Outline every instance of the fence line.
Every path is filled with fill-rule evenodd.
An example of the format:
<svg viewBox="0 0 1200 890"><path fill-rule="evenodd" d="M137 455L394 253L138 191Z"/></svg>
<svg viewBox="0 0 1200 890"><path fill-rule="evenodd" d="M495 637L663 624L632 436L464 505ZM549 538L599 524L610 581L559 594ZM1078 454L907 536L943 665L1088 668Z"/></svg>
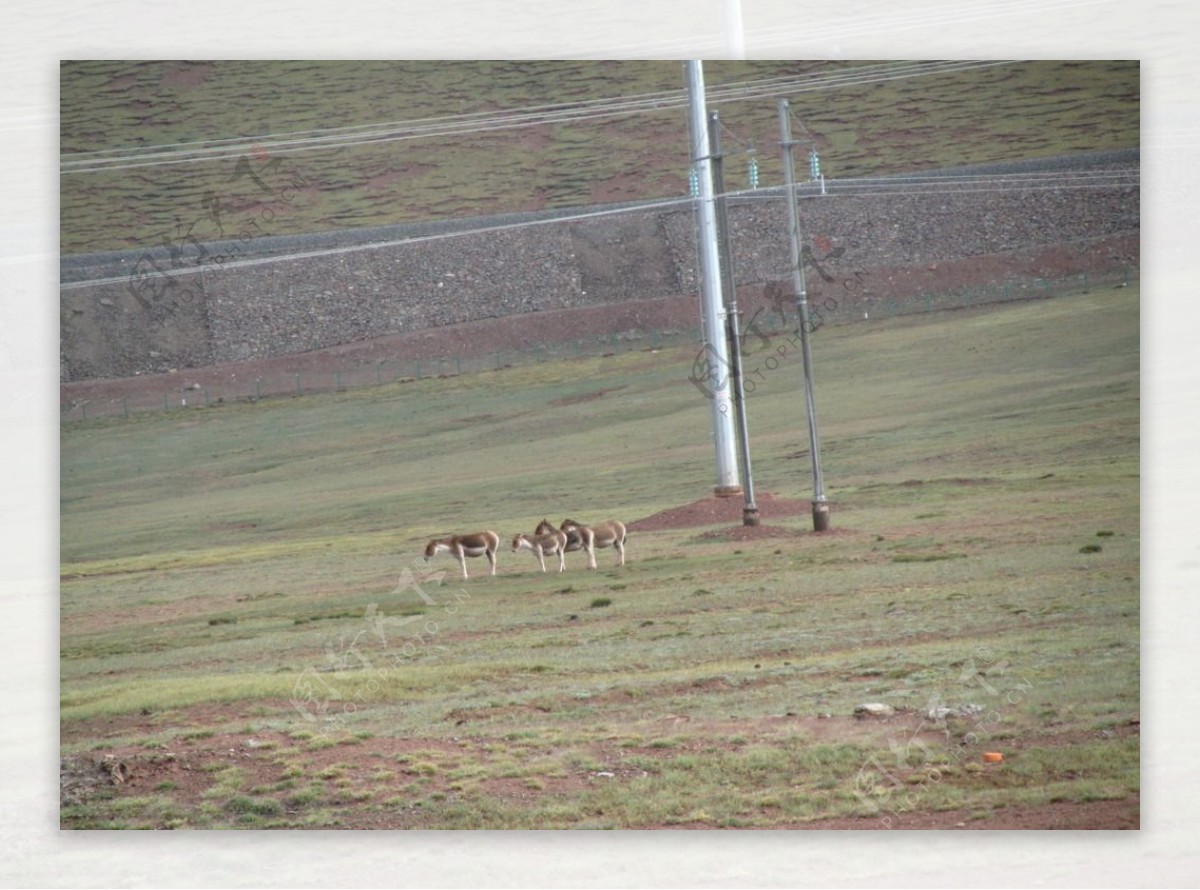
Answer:
<svg viewBox="0 0 1200 890"><path fill-rule="evenodd" d="M699 324L683 328L653 329L534 345L530 347L437 359L416 359L332 370L295 372L217 385L192 384L165 389L161 393L104 400L79 400L60 405L61 423L130 416L140 412L206 408L233 402L344 391L366 387L492 371L565 359L603 356L702 344ZM1086 292L1093 287L1122 287L1138 281L1139 269L1132 267L1108 273L1083 273L1055 279L1033 278L885 300L872 299L869 294L841 299L813 296L814 326L843 325L896 317ZM770 336L794 329L795 320L766 309L766 320L756 325Z"/></svg>

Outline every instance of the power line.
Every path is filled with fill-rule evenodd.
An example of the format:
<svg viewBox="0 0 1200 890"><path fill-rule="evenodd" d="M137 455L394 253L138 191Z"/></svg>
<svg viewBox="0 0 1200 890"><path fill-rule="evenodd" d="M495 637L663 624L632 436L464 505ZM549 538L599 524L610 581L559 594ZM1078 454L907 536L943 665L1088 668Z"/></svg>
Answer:
<svg viewBox="0 0 1200 890"><path fill-rule="evenodd" d="M576 103L528 106L498 113L478 112L413 120L271 134L245 139L227 138L195 142L72 153L60 156L60 173L65 174L121 170L164 165L222 160L243 154L252 147L275 155L435 137L460 137L514 128L569 123L684 108L687 100L682 89L591 100ZM710 89L708 104L728 103L894 80L1011 64L1011 61L901 62L859 66L842 71L737 82Z"/></svg>
<svg viewBox="0 0 1200 890"><path fill-rule="evenodd" d="M1007 192L1115 188L1138 186L1141 177L1136 170L1074 171L1009 174L971 174L933 173L870 178L858 180L827 180L828 196L802 193L813 183L796 183L794 187L800 200L857 196L874 197L905 195L919 196L989 192ZM219 266L221 270L244 268L299 259L341 255L365 251L412 245L471 235L490 234L542 225L580 221L628 213L638 213L692 204L692 197L677 198L550 217L545 219L486 225L447 232L376 242L293 252L226 262ZM782 187L773 187L724 192L721 196L739 200L782 200ZM60 283L60 291L127 282L128 275ZM179 274L200 274L201 267L176 269Z"/></svg>
<svg viewBox="0 0 1200 890"><path fill-rule="evenodd" d="M985 185L991 187L1026 187L1044 185L1061 188L1077 188L1092 185L1103 187L1132 186L1140 183L1140 171L1132 168L1116 168L1109 170L1030 171L1019 173L950 173L939 171L837 180L830 180L844 193L858 190L867 191L882 187L902 186L905 192L926 193L926 186L947 186L959 188L965 185Z"/></svg>
<svg viewBox="0 0 1200 890"><path fill-rule="evenodd" d="M527 227L582 220L631 212L643 212L691 202L691 198L683 197L628 207L613 208L539 220L528 220L516 223L490 225L420 236L363 244L349 245L239 260L223 263L221 269L242 268L290 260L343 254L423 243L457 237L500 232ZM128 280L128 275L84 281L63 283L59 286L61 290L75 289L87 286L120 283ZM190 273L193 269L185 268L178 271L182 274Z"/></svg>
<svg viewBox="0 0 1200 890"><path fill-rule="evenodd" d="M175 143L118 149L104 149L74 152L60 157L64 162L125 152L131 157L144 153L152 153L168 148L185 148L189 146L198 151L211 146L243 145L247 143L257 144L287 137L307 137L325 138L322 134L354 134L358 131L381 127L398 127L418 129L423 126L456 121L486 120L493 118L545 111L583 109L625 102L647 103L652 107L659 107L659 103L682 104L683 90L673 89L654 93L627 95L567 103L554 103L520 107L495 114L491 112L471 112L455 115L415 119L410 121L382 122L268 134L251 137L240 137ZM815 75L788 75L749 81L735 82L713 89L726 92L744 90L750 87L810 82L819 87L826 81L833 81L845 77L845 73L834 72ZM864 74L883 68L898 72L915 65L928 65L929 63L914 62L861 66L852 70ZM973 65L990 63L967 63Z"/></svg>

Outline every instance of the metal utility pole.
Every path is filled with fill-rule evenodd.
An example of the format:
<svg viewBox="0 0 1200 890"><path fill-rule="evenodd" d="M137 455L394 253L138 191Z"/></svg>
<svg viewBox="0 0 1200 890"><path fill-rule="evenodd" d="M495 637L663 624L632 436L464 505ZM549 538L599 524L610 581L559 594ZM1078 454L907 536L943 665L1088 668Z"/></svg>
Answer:
<svg viewBox="0 0 1200 890"><path fill-rule="evenodd" d="M718 112L714 111L709 114L709 134L714 187L716 195L715 204L723 287L727 298L728 349L731 356L731 372L734 388L734 406L736 413L741 474L744 498L743 523L746 527L759 525L759 512L755 501L751 462L739 333L740 317L738 305L723 175L723 156L720 145L720 128Z"/></svg>
<svg viewBox="0 0 1200 890"><path fill-rule="evenodd" d="M704 83L701 61L685 62L686 83L689 97L689 128L692 165L699 183L699 196L697 200L698 253L705 341L704 354L710 370L713 435L716 453L717 476L714 491L718 497L734 496L743 490L738 483L730 393L729 359L725 333L726 312L723 304L712 179L712 164L706 120Z"/></svg>
<svg viewBox="0 0 1200 890"><path fill-rule="evenodd" d="M812 362L809 340L810 323L808 302L802 260L802 243L794 179L790 118L788 101L782 98L779 102L781 141L790 230L789 242L793 281L798 311L805 385L806 402L814 485L812 508L814 531L826 531L829 525L829 507L825 495L819 455L819 439L814 402Z"/></svg>

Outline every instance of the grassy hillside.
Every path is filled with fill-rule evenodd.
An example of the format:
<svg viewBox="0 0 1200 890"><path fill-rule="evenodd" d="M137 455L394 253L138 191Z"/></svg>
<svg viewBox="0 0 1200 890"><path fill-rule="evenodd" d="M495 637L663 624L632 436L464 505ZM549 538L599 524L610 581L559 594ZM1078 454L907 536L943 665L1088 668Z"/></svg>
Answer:
<svg viewBox="0 0 1200 890"><path fill-rule="evenodd" d="M623 200L679 197L687 193L688 158L685 113L679 106L582 121L288 153L254 152L248 169L233 158L61 176L61 237L63 254L159 245L164 235L175 243L189 235L203 241L233 235L254 219L253 235L284 235L422 220ZM219 139L256 140L301 131L504 111L683 90L681 62L134 62L64 62L61 71L61 149L63 156ZM865 84L856 79L790 96L795 117L818 143L826 176L841 177L1137 146L1139 137L1139 74L1137 62L1027 62ZM749 150L756 150L763 186L779 184L777 96L717 103L725 130L729 188L745 188ZM727 85L786 76L844 74L879 62L706 62L705 72L710 94Z"/></svg>
<svg viewBox="0 0 1200 890"><path fill-rule="evenodd" d="M807 515L767 519L775 535L731 540L722 525L634 532L623 569L604 551L593 574L571 553L567 575L542 575L530 555L502 551L495 579L475 560L466 583L443 557L419 596L420 548L430 535L490 526L506 538L545 517L635 520L709 495L714 471L706 402L687 380L693 356L686 350L591 358L360 391L65 426L62 443L61 705L64 755L123 758L137 778L64 808L66 827L519 827L786 826L829 817L908 818L945 811L985 823L1017 808L1137 800L1139 743L1128 727L1139 711L1138 291L1127 287L1002 307L823 329L813 339L833 533L814 536ZM801 500L810 496L799 363L794 351L754 391L750 417L758 490ZM981 714L937 724L922 716L931 702L980 705ZM854 706L871 700L898 707L901 716L878 724L853 720ZM980 767L980 751L1005 751L1004 765ZM917 802L904 808L895 781Z"/></svg>

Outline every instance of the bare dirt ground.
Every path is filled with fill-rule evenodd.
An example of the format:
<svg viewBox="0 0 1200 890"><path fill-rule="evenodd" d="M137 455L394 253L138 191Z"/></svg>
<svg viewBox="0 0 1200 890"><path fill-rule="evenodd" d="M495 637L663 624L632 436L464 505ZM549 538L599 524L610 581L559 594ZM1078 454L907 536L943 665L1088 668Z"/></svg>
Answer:
<svg viewBox="0 0 1200 890"><path fill-rule="evenodd" d="M434 754L486 764L505 743L499 738L473 734L447 739L346 738L342 744L314 749L308 742L275 730L251 733L207 729L264 720L263 710L276 710L280 718L291 712L286 703L255 702L251 705L207 705L169 714L172 727L196 728L153 750L141 745L123 745L61 759L60 798L62 807L84 802L98 794L135 798L164 793L164 788L182 811L197 812L224 766L237 766L244 776L243 787L270 786L301 770L306 780L321 777L328 788L322 809L333 813L338 829L418 829L434 827L418 802L434 794L454 795L450 779L422 768L420 761ZM895 814L793 822L771 820L772 829L924 830L1135 829L1140 828L1140 795L1120 799L1079 802L1058 801L1038 806L1012 806L994 810L914 810ZM567 797L599 781L633 783L645 775L646 758L666 759L687 754L686 746L671 750L596 742L584 753L603 769L581 769L573 774L548 778L535 790L520 778L488 778L485 790L489 796L515 807L541 796ZM783 715L738 721L737 730L745 737L758 737L793 728L807 732L817 739L847 739L875 728L848 716L819 717ZM161 717L137 716L74 722L63 730L63 742L156 734L162 730ZM682 722L700 733L706 747L728 727L714 727L711 734L685 716L667 715L661 721L677 730ZM1038 746L1075 744L1100 738L1101 734L1073 732L1036 740ZM921 721L918 714L899 712L888 720L907 731L916 731ZM721 826L698 821L666 825L633 826L644 829L713 829ZM288 801L286 794L278 817L302 819L305 803ZM972 776L985 788L1006 764L990 764ZM1129 724L1104 737L1115 739L1139 735L1139 725ZM1022 741L1006 741L1007 760L1021 757ZM376 777L381 764L390 764L391 779ZM405 754L419 754L407 764Z"/></svg>
<svg viewBox="0 0 1200 890"><path fill-rule="evenodd" d="M96 402L153 397L193 385L208 387L236 387L261 378L263 396L291 391L289 376L297 373L333 376L333 372L375 367L387 363L446 359L481 355L635 331L692 328L699 322L698 295L693 294L546 311L481 320L376 338L310 352L200 368L180 368L174 373L68 383L60 385L60 400L64 406L86 400ZM888 267L869 270L870 292L852 297L840 294L847 306L873 308L888 300L915 300L918 296L1035 277L1053 281L1086 272L1098 275L1139 264L1139 236L1131 235L1106 239L1086 245L1063 245L912 267ZM739 305L749 317L758 308L770 308L764 285L739 288ZM809 286L811 299L821 298L823 284L815 274Z"/></svg>
<svg viewBox="0 0 1200 890"><path fill-rule="evenodd" d="M628 531L651 531L713 525L724 522L741 524L744 506L744 497L740 494L734 497L709 497L663 511L628 524ZM773 536L771 532L772 526L765 524L767 520L798 515L810 509L808 501L780 498L769 492L755 492L755 501L762 524L746 529L753 534L763 537Z"/></svg>

